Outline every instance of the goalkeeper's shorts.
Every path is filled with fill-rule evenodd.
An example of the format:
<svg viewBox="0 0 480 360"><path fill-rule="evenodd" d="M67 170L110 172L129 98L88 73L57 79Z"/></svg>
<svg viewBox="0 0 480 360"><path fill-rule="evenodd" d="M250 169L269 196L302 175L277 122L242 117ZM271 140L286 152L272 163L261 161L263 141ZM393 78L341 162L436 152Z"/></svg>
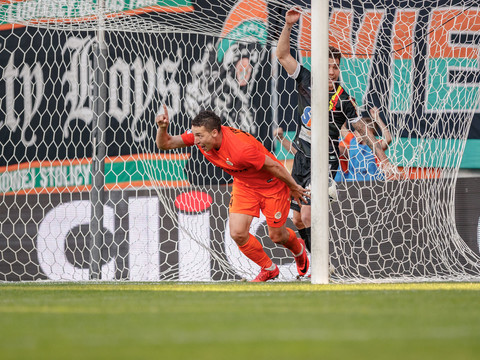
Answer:
<svg viewBox="0 0 480 360"><path fill-rule="evenodd" d="M292 170L292 176L297 183L304 188L310 190L311 186L311 159L303 154L302 152L298 151L295 155ZM294 200L292 200L291 205L292 210L300 212L300 207L298 203ZM311 201L310 198L306 198L307 202L305 205L311 205Z"/></svg>

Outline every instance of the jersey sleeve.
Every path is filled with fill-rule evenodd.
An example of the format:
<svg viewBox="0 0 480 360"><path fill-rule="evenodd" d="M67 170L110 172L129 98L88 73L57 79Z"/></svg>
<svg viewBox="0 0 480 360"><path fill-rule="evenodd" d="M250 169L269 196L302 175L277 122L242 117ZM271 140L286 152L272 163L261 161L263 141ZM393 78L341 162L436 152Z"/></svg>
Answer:
<svg viewBox="0 0 480 360"><path fill-rule="evenodd" d="M185 145L190 146L194 145L194 136L190 129L188 130L182 134L181 135L182 139L185 144Z"/></svg>
<svg viewBox="0 0 480 360"><path fill-rule="evenodd" d="M297 62L297 65L295 70L293 74L288 74L289 77L294 79L295 80L297 79L301 69L301 66L299 62Z"/></svg>
<svg viewBox="0 0 480 360"><path fill-rule="evenodd" d="M309 90L311 85L311 75L310 71L306 68L300 65L299 66L292 77L296 75L294 79L295 79L299 87L304 88Z"/></svg>

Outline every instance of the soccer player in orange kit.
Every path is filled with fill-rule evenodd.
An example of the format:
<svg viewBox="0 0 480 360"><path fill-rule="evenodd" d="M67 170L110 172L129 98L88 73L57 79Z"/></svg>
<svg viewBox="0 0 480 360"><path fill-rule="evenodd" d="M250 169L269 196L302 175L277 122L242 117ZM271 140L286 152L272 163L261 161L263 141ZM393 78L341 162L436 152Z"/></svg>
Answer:
<svg viewBox="0 0 480 360"><path fill-rule="evenodd" d="M191 130L179 135L170 135L168 131L169 121L167 109L164 104L164 113L156 117L157 127L156 144L162 151L196 145L209 161L233 176L234 180L229 208L230 234L244 255L261 267L260 273L252 282L264 282L278 277L279 269L268 256L260 243L249 231L253 217L258 217L261 209L267 220L269 235L273 242L284 246L293 253L300 276L306 275L309 267L309 262L303 240L297 238L295 232L285 225L289 211L291 197L299 203L305 202L304 198L309 196L308 191L296 183L290 174L276 158L252 135L241 130L221 125L221 119L212 111L201 111L192 121Z"/></svg>

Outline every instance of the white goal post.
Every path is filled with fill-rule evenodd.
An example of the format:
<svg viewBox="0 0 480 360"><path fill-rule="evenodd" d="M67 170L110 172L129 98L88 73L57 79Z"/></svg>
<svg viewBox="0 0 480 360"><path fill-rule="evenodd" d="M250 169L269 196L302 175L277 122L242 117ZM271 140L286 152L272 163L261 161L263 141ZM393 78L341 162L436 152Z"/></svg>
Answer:
<svg viewBox="0 0 480 360"><path fill-rule="evenodd" d="M228 210L232 178L207 162L194 147L165 153L155 147L155 116L166 103L171 118L170 133L179 134L189 129L191 119L203 108L215 110L225 124L252 133L291 170L294 154L273 136L278 126L293 141L299 120L296 81L287 75L275 58L275 48L288 9L298 6L303 15L292 31L291 50L297 61L312 72L313 114L312 139L312 283L345 282L480 281L480 255L477 239L464 236L462 193L457 180L463 157L476 158L467 151L473 137L480 133L480 70L480 6L474 1L364 0L235 0L25 0L0 3L0 281L54 280L59 281L115 280L146 281L237 281L254 278L260 269L240 252L229 233ZM325 129L331 118L327 105L327 43L341 51L341 84L368 126L378 125L375 141L383 146L391 168L401 175L394 179L380 169L362 137L345 129L333 140L340 145L342 161L333 202L328 200L328 172ZM295 261L288 251L270 242L263 215L253 221L251 230L280 269L280 281L298 281ZM287 225L294 228L291 213Z"/></svg>
<svg viewBox="0 0 480 360"><path fill-rule="evenodd" d="M311 280L313 284L327 284L329 280L329 224L328 171L328 134L329 113L328 104L324 99L328 98L328 74L325 70L328 66L328 44L329 40L328 27L329 0L312 1L311 22L311 43L317 45L311 47L312 59L319 59L312 61L312 114L319 114L318 121L312 124L312 158L319 160L312 162L312 214L316 215L312 217L312 249Z"/></svg>

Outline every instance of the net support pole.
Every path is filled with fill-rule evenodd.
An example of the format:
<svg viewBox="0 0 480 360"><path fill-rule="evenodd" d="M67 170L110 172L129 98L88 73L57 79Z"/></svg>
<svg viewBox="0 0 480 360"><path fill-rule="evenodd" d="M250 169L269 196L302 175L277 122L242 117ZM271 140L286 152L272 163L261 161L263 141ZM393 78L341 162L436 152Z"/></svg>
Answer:
<svg viewBox="0 0 480 360"><path fill-rule="evenodd" d="M107 68L106 64L107 50L105 40L105 34L103 21L104 7L104 2L101 0L98 3L98 27L93 60L94 81L93 92L93 99L94 119L92 125L92 157L91 178L92 184L90 193L91 209L90 234L90 253L89 276L91 280L96 280L101 279L101 251L104 241L104 230L103 226L105 197L104 196L105 176L104 167L105 169L106 146L105 141L106 119L105 107L107 96L106 76Z"/></svg>
<svg viewBox="0 0 480 360"><path fill-rule="evenodd" d="M312 148L311 158L312 188L311 226L312 242L311 280L312 284L327 284L329 280L329 210L328 187L329 134L328 127L329 120L328 97L328 59L329 31L328 27L329 21L329 0L312 0L311 4L311 58L312 80Z"/></svg>

